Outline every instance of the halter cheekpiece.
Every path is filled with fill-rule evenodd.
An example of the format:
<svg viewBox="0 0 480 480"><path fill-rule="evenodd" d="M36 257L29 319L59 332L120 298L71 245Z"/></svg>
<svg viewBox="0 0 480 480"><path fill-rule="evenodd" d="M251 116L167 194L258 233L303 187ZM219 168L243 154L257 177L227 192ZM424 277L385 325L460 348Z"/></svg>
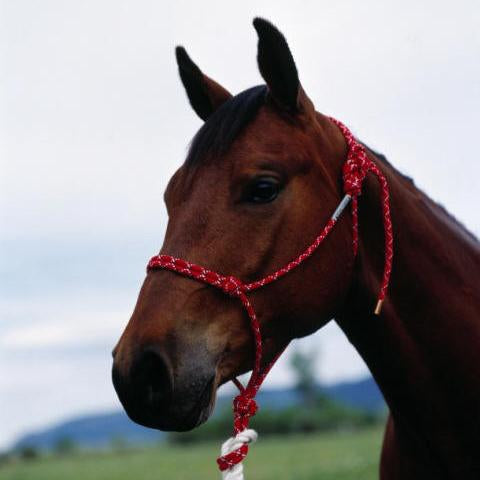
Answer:
<svg viewBox="0 0 480 480"><path fill-rule="evenodd" d="M345 138L348 149L347 158L343 166L343 183L345 195L320 233L310 245L297 257L278 270L256 281L247 284L235 276L226 276L187 261L167 255L156 255L148 263L147 270L162 269L171 271L218 288L231 297L238 298L243 305L249 318L255 344L255 352L254 367L246 388L236 378L234 382L240 391L233 401L234 422L233 426L234 434L222 447L222 455L216 460L224 478L242 478L242 462L248 452L249 443L256 440L257 435L255 431L248 428L250 419L257 411L258 407L254 399L265 378L282 352L277 355L270 363L262 368L262 339L258 318L247 294L275 281L291 271L312 255L332 230L347 205L351 202L353 241L353 252L356 256L358 249L358 197L361 193L362 184L368 172L372 172L378 179L381 189L381 202L384 227L385 249L384 272L374 313L379 314L386 295L391 273L393 253L393 237L390 213L388 184L385 177L374 162L368 157L365 148L354 137L347 127L332 117L331 121L337 125Z"/></svg>

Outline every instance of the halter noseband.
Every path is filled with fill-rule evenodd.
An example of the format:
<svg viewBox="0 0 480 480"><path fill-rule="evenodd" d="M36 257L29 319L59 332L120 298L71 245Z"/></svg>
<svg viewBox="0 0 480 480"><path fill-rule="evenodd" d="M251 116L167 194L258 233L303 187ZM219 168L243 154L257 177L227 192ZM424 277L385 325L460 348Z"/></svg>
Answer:
<svg viewBox="0 0 480 480"><path fill-rule="evenodd" d="M258 411L255 397L265 378L283 351L279 352L269 364L262 368L262 339L258 318L247 294L279 279L291 271L311 256L329 234L347 205L351 200L352 210L353 252L356 256L358 249L358 197L361 193L362 184L368 172L375 174L381 186L381 197L385 242L385 255L383 276L374 313L379 315L387 290L391 272L393 253L393 239L389 200L389 192L386 178L373 161L368 158L365 148L354 137L347 127L332 117L331 121L337 125L345 138L348 148L347 159L343 166L343 182L345 195L316 239L297 257L275 272L250 283L246 283L234 276L225 276L203 267L168 255L155 255L148 263L147 270L162 269L171 271L218 288L228 295L239 299L248 314L255 344L255 353L254 366L246 388L235 378L234 382L241 392L233 400L234 424L234 435L222 446L222 455L216 461L225 478L227 472L236 473L240 479L242 468L241 462L248 453L248 443L256 438L256 432L248 428L250 418Z"/></svg>

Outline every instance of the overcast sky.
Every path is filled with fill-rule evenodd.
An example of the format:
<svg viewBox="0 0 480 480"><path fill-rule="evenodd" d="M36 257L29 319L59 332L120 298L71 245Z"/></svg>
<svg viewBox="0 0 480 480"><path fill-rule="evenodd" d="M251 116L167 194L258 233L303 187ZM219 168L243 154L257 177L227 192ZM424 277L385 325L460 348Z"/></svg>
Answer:
<svg viewBox="0 0 480 480"><path fill-rule="evenodd" d="M146 260L160 248L167 217L161 198L166 182L183 160L189 140L201 124L190 109L178 78L173 52L174 46L182 43L204 71L235 93L261 82L256 66L256 36L250 21L258 14L275 22L286 35L294 55L303 85L319 110L345 121L362 140L381 152L478 235L480 231L478 204L480 100L480 9L478 1L314 1L168 2L129 0L53 1L3 0L0 15L0 273L0 448L7 446L19 433L80 413L110 409L119 406L110 381L110 351L129 318L144 274ZM327 382L366 375L367 369L333 323L302 344L320 349L318 377ZM274 370L267 384L287 384L291 379L285 358Z"/></svg>

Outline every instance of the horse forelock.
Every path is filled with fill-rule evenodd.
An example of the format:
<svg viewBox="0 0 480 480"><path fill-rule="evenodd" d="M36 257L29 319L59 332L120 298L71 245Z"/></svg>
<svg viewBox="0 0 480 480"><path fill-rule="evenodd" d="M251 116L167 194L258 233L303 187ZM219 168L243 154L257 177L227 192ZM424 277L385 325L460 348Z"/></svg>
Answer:
<svg viewBox="0 0 480 480"><path fill-rule="evenodd" d="M267 90L266 85L259 85L246 90L231 98L221 105L207 120L198 131L192 140L186 160L184 165L191 166L197 165L202 162L208 157L221 155L227 152L235 140L248 124L252 122L265 101Z"/></svg>

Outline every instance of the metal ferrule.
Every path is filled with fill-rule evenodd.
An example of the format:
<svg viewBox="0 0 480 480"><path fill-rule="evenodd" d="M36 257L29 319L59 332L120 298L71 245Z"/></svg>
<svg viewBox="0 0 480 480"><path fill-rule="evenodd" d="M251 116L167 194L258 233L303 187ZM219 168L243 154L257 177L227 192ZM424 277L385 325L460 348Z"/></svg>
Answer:
<svg viewBox="0 0 480 480"><path fill-rule="evenodd" d="M334 212L331 216L332 220L337 221L340 216L345 208L349 203L352 197L348 194L346 194L341 201Z"/></svg>

